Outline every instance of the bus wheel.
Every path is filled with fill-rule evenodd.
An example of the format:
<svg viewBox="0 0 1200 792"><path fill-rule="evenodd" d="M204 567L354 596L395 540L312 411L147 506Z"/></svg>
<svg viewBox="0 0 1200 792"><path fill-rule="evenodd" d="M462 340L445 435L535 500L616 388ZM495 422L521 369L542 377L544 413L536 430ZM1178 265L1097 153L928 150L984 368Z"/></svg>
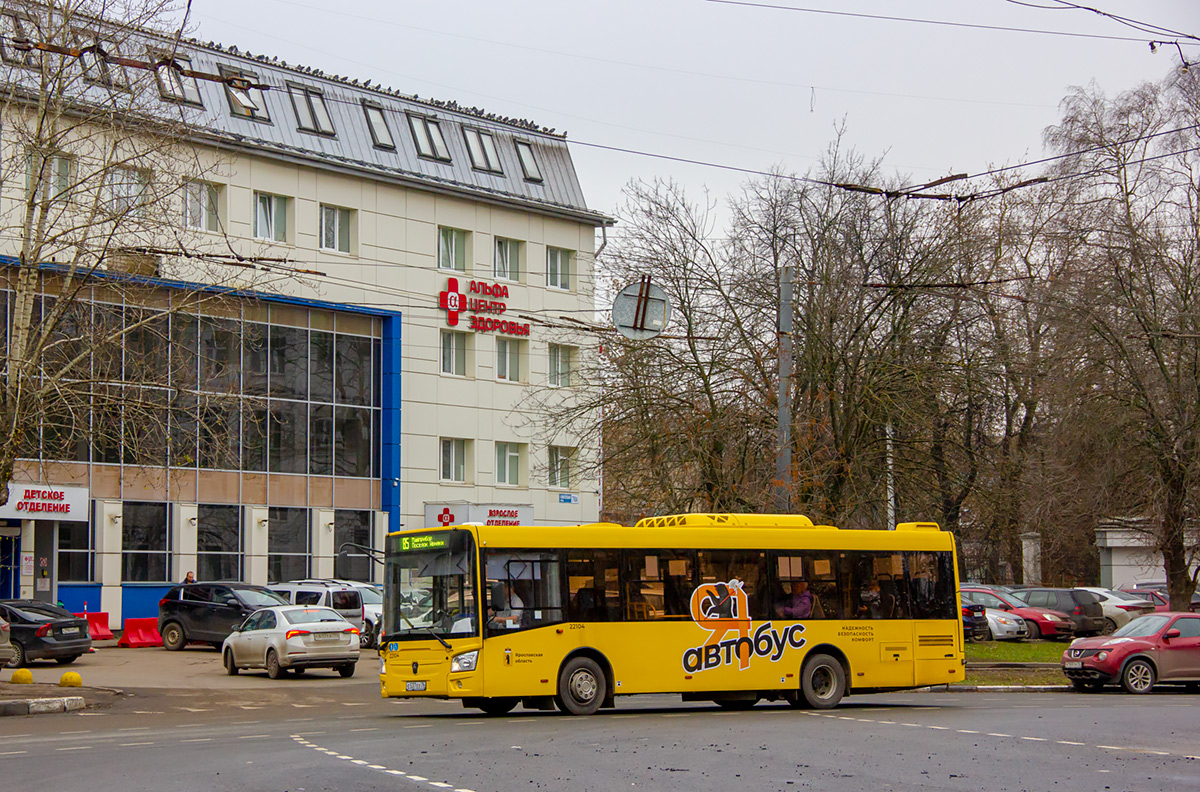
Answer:
<svg viewBox="0 0 1200 792"><path fill-rule="evenodd" d="M833 657L823 654L818 654L809 658L802 671L801 692L808 705L816 709L830 709L838 704L845 692L845 673L840 663Z"/></svg>
<svg viewBox="0 0 1200 792"><path fill-rule="evenodd" d="M562 710L574 715L590 715L595 713L601 706L607 694L606 686L607 682L605 675L596 662L587 657L575 657L564 664L559 677L557 702Z"/></svg>
<svg viewBox="0 0 1200 792"><path fill-rule="evenodd" d="M486 698L479 701L478 707L486 714L492 716L504 715L514 709L518 702L518 698Z"/></svg>

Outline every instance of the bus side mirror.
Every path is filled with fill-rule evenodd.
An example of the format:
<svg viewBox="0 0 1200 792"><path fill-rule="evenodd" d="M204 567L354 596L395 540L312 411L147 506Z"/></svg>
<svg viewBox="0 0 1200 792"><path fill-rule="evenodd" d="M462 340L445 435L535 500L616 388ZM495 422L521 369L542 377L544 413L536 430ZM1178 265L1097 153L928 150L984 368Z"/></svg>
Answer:
<svg viewBox="0 0 1200 792"><path fill-rule="evenodd" d="M495 611L504 611L508 610L508 604L506 594L505 586L503 582L494 582L491 584L489 601L491 609Z"/></svg>

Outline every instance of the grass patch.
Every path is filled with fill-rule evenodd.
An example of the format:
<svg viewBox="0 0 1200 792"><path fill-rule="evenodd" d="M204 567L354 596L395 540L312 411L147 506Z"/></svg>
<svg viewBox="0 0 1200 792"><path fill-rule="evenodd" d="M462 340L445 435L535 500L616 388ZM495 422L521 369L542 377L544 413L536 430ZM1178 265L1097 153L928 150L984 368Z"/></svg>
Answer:
<svg viewBox="0 0 1200 792"><path fill-rule="evenodd" d="M969 643L965 644L967 662L1060 662L1064 650L1068 642L1046 641L1016 641Z"/></svg>
<svg viewBox="0 0 1200 792"><path fill-rule="evenodd" d="M968 669L964 682L955 684L982 685L1064 685L1071 684L1061 671L1052 669L1041 670L1011 669Z"/></svg>

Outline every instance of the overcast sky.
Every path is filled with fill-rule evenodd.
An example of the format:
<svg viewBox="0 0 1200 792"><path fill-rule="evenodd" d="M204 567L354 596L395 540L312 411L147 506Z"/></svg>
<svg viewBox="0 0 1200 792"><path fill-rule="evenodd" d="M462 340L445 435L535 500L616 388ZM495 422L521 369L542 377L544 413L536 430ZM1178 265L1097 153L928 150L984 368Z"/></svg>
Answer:
<svg viewBox="0 0 1200 792"><path fill-rule="evenodd" d="M1139 32L1089 12L1058 7L1056 0L1031 0L1025 5L1001 0L763 0L760 6L705 0L442 0L419 2L393 0L192 0L195 37L390 86L402 92L458 102L568 131L575 165L591 208L616 215L623 186L632 179L673 178L698 197L705 187L719 200L738 188L747 175L583 146L597 144L757 170L779 165L799 173L813 166L844 119L847 144L917 182L1036 158L1042 153L1041 131L1058 120L1058 105L1070 86L1096 81L1109 95L1164 76L1180 59L1173 47L1151 54L1148 40L1176 38ZM1195 0L1078 0L1082 4L1200 36L1200 3ZM1137 39L1126 41L968 28L786 10L783 6ZM1184 47L1188 60L1200 60L1200 46Z"/></svg>

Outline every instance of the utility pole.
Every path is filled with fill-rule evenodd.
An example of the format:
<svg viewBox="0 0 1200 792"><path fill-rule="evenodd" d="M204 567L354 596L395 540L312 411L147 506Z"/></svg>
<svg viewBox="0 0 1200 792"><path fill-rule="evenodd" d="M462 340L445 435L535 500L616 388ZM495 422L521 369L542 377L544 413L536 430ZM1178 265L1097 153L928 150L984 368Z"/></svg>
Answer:
<svg viewBox="0 0 1200 792"><path fill-rule="evenodd" d="M781 267L778 330L778 409L777 422L776 493L775 504L778 514L790 512L789 484L791 463L791 412L790 381L792 373L793 323L793 295L792 268L786 263Z"/></svg>
<svg viewBox="0 0 1200 792"><path fill-rule="evenodd" d="M886 493L887 501L886 510L887 530L894 530L896 524L895 520L894 469L893 444L893 429L890 417L886 425Z"/></svg>

